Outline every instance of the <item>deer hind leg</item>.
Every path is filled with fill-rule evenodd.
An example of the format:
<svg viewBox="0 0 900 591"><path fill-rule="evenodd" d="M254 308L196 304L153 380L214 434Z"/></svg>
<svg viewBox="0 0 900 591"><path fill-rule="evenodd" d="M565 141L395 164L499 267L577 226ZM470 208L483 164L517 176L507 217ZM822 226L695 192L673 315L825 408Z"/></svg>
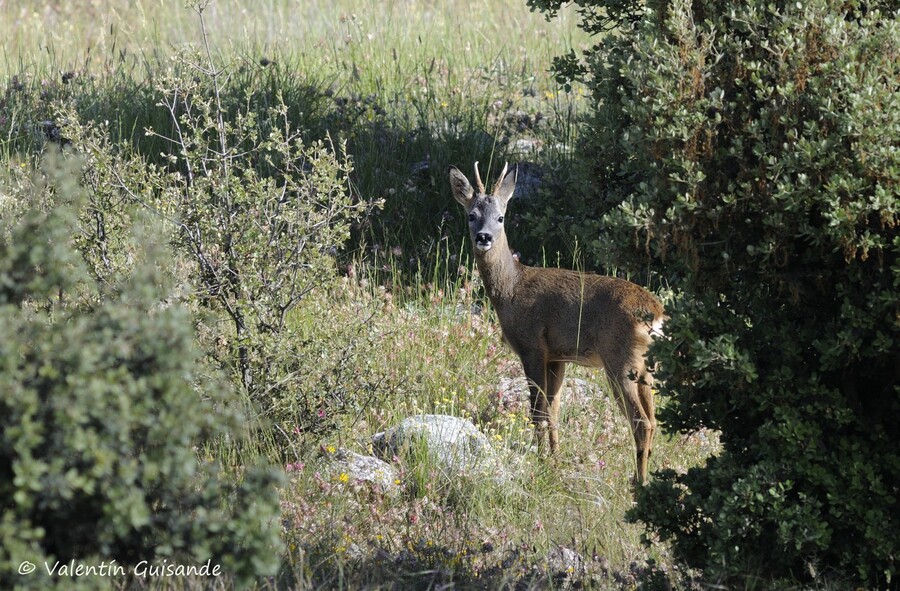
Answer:
<svg viewBox="0 0 900 591"><path fill-rule="evenodd" d="M655 405L653 389L653 377L649 372L645 372L641 377L638 383L638 389L639 401L650 426L650 433L646 443L647 455L648 461L652 453L652 446L657 430L657 422L655 416Z"/></svg>
<svg viewBox="0 0 900 591"><path fill-rule="evenodd" d="M653 431L653 425L644 408L640 393L640 384L627 372L618 372L610 376L615 396L628 421L636 445L636 473L634 479L634 483L646 483L649 457Z"/></svg>
<svg viewBox="0 0 900 591"><path fill-rule="evenodd" d="M547 363L547 394L549 417L549 443L551 453L558 449L558 433L560 401L561 397L560 392L564 379L565 373L565 362L557 361Z"/></svg>

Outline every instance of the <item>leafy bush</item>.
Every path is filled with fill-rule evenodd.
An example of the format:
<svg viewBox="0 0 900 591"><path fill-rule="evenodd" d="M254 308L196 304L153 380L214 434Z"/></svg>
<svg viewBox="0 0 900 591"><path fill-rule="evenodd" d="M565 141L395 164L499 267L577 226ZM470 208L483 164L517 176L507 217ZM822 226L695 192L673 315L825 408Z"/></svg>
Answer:
<svg viewBox="0 0 900 591"><path fill-rule="evenodd" d="M128 270L134 255L126 230L137 210L155 221L178 255L168 267L179 278L180 297L193 308L201 347L266 414L305 431L327 432L331 422L320 418L354 405L356 392L345 384L331 391L323 384L343 376L350 359L354 357L354 326L318 344L305 337L299 304L314 290L335 284L338 255L349 237L352 225L359 222L372 205L351 195L349 177L352 167L343 147L323 141L306 142L294 126L287 107L276 91L274 107L261 107L252 87L240 101L234 89L225 92L227 66L221 68L211 57L189 52L178 57L173 68L156 79L157 101L170 117L170 131L145 130L146 137L165 147L162 166L153 163L160 155L141 154L129 142L116 139L109 123L83 122L75 109L63 103L56 114L68 146L83 158L81 182L88 192L76 244L93 274L107 283Z"/></svg>
<svg viewBox="0 0 900 591"><path fill-rule="evenodd" d="M672 399L659 414L667 430L689 431L702 425L722 430L723 453L703 467L680 474L664 470L644 492L633 515L663 540L671 540L682 558L714 578L734 579L747 575L804 577L818 569L833 569L874 586L897 585L896 532L900 530L900 453L894 433L900 414L900 232L900 211L900 30L897 2L769 2L747 0L736 3L674 3L604 39L582 62L561 64L590 84L595 107L585 149L599 188L577 230L597 237L590 248L632 272L649 268L665 276L675 292L665 337L651 351L661 363L662 392ZM588 2L598 10L609 3Z"/></svg>
<svg viewBox="0 0 900 591"><path fill-rule="evenodd" d="M273 474L249 470L238 485L217 475L215 466L198 462L196 446L239 436L238 418L226 384L205 377L197 360L191 319L182 307L161 305L160 275L154 258L139 264L130 278L112 288L88 272L80 253L71 246L77 222L76 205L66 202L78 189L73 179L57 176L51 187L59 203L46 214L33 207L17 223L6 222L0 252L0 385L0 571L0 586L46 588L50 579L43 565L72 560L87 564L116 563L126 569L140 561L161 562L164 558L199 565L209 560L237 578L272 573L277 569L278 507ZM30 576L20 576L16 570L24 560L39 566Z"/></svg>
<svg viewBox="0 0 900 591"><path fill-rule="evenodd" d="M223 311L231 321L233 332L229 335L235 371L241 385L257 400L293 391L299 381L293 379L298 361L298 343L291 330L290 313L309 291L335 278L334 257L349 237L350 226L366 211L367 203L353 200L349 190L350 162L339 157L333 146L320 141L307 145L292 127L283 101L270 110L265 120L259 120L251 107L227 119L220 99L218 74L210 74L208 79L174 76L165 78L158 87L177 131L172 141L171 172L156 178L162 212L178 221L176 242L196 264L201 299ZM210 72L217 67L209 62Z"/></svg>

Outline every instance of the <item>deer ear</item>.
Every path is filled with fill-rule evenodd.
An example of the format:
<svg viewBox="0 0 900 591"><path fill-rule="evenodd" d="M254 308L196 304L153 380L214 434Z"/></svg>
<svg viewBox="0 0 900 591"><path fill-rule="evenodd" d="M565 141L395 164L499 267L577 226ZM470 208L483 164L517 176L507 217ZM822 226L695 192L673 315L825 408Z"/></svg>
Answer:
<svg viewBox="0 0 900 591"><path fill-rule="evenodd" d="M503 203L506 204L512 198L515 188L517 177L517 164L512 171L506 174L506 167L504 167L504 171L495 188L494 196Z"/></svg>
<svg viewBox="0 0 900 591"><path fill-rule="evenodd" d="M468 207L474 195L474 190L465 175L454 166L450 166L449 171L449 177L453 196L455 200L465 207Z"/></svg>

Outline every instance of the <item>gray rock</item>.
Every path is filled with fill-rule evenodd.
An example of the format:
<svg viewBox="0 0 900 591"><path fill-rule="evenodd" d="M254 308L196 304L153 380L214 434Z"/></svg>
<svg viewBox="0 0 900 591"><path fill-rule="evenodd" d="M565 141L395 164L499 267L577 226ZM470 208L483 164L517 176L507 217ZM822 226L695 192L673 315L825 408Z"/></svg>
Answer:
<svg viewBox="0 0 900 591"><path fill-rule="evenodd" d="M526 200L534 198L538 196L540 187L543 183L544 171L542 167L537 164L529 162L520 162L517 166L517 174L515 196L520 199Z"/></svg>
<svg viewBox="0 0 900 591"><path fill-rule="evenodd" d="M543 142L536 138L520 138L514 141L512 148L512 152L519 155L524 155L531 156L540 152L543 146Z"/></svg>
<svg viewBox="0 0 900 591"><path fill-rule="evenodd" d="M562 546L556 546L548 552L547 559L547 566L549 571L553 574L564 574L572 578L578 578L584 576L586 570L584 560L581 555L569 548Z"/></svg>
<svg viewBox="0 0 900 591"><path fill-rule="evenodd" d="M569 548L561 546L556 546L547 553L545 564L547 579L536 586L537 588L558 589L567 589L580 588L586 573L586 565L580 554Z"/></svg>
<svg viewBox="0 0 900 591"><path fill-rule="evenodd" d="M500 409L504 411L509 411L518 410L521 405L525 405L526 410L529 404L529 388L527 379L524 376L515 378L501 378L498 384L499 402Z"/></svg>
<svg viewBox="0 0 900 591"><path fill-rule="evenodd" d="M421 444L446 475L471 475L490 474L503 479L508 475L487 437L482 433L468 420L446 415L416 415L405 419L398 425L372 437L373 446L383 457L401 454Z"/></svg>
<svg viewBox="0 0 900 591"><path fill-rule="evenodd" d="M483 306L476 302L467 305L460 303L455 307L456 317L460 320L466 320L469 316L480 317L483 313Z"/></svg>
<svg viewBox="0 0 900 591"><path fill-rule="evenodd" d="M597 373L596 381L590 381L578 378L566 378L560 393L563 405L575 404L582 407L606 396L602 387L605 377L602 373ZM528 405L529 395L528 381L523 377L501 379L498 386L500 401L502 409L510 409L522 404Z"/></svg>
<svg viewBox="0 0 900 591"><path fill-rule="evenodd" d="M396 469L390 464L376 457L363 455L341 448L334 455L333 459L329 465L329 471L335 474L346 473L352 481L370 483L388 494L394 494L400 490L397 482L398 474Z"/></svg>
<svg viewBox="0 0 900 591"><path fill-rule="evenodd" d="M605 373L601 372L596 372L596 378L589 381L578 378L567 378L562 389L562 404L575 404L583 406L593 403L596 399L604 399L607 395L603 387L606 383Z"/></svg>

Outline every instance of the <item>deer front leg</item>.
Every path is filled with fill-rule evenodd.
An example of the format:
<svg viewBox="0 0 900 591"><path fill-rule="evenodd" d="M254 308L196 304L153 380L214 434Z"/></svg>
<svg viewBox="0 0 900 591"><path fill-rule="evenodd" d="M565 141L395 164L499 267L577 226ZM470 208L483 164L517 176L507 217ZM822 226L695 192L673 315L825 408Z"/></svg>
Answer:
<svg viewBox="0 0 900 591"><path fill-rule="evenodd" d="M555 361L547 364L547 382L546 395L548 403L549 419L549 442L551 453L555 452L558 448L558 433L560 401L560 391L564 380L565 372L565 362Z"/></svg>
<svg viewBox="0 0 900 591"><path fill-rule="evenodd" d="M524 372L528 381L530 396L530 410L532 423L534 427L534 442L539 452L544 448L544 435L547 431L550 419L547 391L547 364L543 355L534 354L521 356ZM554 442L551 435L551 451L554 451Z"/></svg>

